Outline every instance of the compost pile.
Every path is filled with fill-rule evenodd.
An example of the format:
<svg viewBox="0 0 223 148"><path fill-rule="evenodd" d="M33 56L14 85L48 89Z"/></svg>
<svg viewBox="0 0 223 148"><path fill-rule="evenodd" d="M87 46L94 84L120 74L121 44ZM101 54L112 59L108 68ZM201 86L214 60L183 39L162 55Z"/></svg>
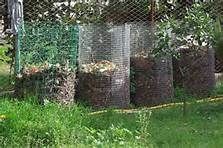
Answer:
<svg viewBox="0 0 223 148"><path fill-rule="evenodd" d="M193 95L204 96L208 95L210 92L215 86L215 62L214 51L211 49L207 48L203 48L198 50L194 50L189 48L181 48L180 50L179 48L180 56L178 59L174 59L173 63L174 75L174 81L175 85L185 88L187 92L193 94Z"/></svg>
<svg viewBox="0 0 223 148"><path fill-rule="evenodd" d="M151 106L161 104L167 102L173 95L173 85L172 66L172 62L171 58L161 57L163 58L146 57L148 58L137 56L133 57L131 57L131 67L132 71L131 82L132 84L133 82L134 92L131 93L132 104L133 103L138 106Z"/></svg>
<svg viewBox="0 0 223 148"><path fill-rule="evenodd" d="M20 94L25 95L28 93L33 95L37 95L40 101L42 102L45 100L54 101L63 104L69 104L73 102L74 101L75 91L76 79L76 75L75 70L71 70L68 66L62 66L58 64L54 65L46 64L42 66L33 66L25 67L23 68L21 76L17 79L20 87L22 83L22 87L18 88Z"/></svg>
<svg viewBox="0 0 223 148"><path fill-rule="evenodd" d="M121 108L126 107L129 102L127 97L126 97L129 92L128 87L125 85L129 85L127 83L126 77L121 77L122 73L123 73L119 67L119 66L110 61L102 60L104 61L94 62L96 63L85 64L81 65L79 73L78 94L78 98L82 99L88 103L92 106L96 108L113 107L119 107Z"/></svg>
<svg viewBox="0 0 223 148"><path fill-rule="evenodd" d="M86 73L96 74L107 75L107 76L111 75L116 71L114 70L118 70L118 66L113 63L109 61L104 60L96 63L85 64L81 65L80 71Z"/></svg>

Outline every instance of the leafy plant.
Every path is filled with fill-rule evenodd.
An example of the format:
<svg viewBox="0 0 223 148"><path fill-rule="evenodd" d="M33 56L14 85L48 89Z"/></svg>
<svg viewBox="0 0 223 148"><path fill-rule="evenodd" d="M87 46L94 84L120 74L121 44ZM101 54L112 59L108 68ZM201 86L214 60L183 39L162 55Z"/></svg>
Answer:
<svg viewBox="0 0 223 148"><path fill-rule="evenodd" d="M19 36L21 55L21 62L22 66L27 65L36 65L36 66L44 64L46 62L52 64L56 64L58 63L63 64L67 62L68 61L70 62L70 66L75 67L76 61L76 54L77 38L77 34L78 30L75 26L60 24L54 24L47 22L45 23L38 23L34 24L26 23L24 27L25 29L26 30L20 32Z"/></svg>
<svg viewBox="0 0 223 148"><path fill-rule="evenodd" d="M3 45L5 46L0 46L0 64L1 62L4 63L8 62L12 59L7 55L7 53L9 50L9 46L7 45Z"/></svg>
<svg viewBox="0 0 223 148"><path fill-rule="evenodd" d="M194 4L191 9L189 9L188 8L187 13L184 18L173 25L173 33L175 33L176 37L176 42L178 45L179 46L186 45L190 47L194 47L194 49L199 49L196 47L199 47L204 46L209 47L212 45L214 29L213 24L214 23L212 19L209 14L205 11L203 6L199 4Z"/></svg>
<svg viewBox="0 0 223 148"><path fill-rule="evenodd" d="M175 22L174 20L168 19L169 20L162 21L156 26L155 35L154 47L152 51L152 53L155 57L160 56L171 55L176 56L177 53L175 49L175 45L173 41L173 25Z"/></svg>
<svg viewBox="0 0 223 148"><path fill-rule="evenodd" d="M133 133L129 130L125 128L118 126L111 125L107 130L98 130L91 128L85 127L85 128L88 133L87 137L86 138L87 143L90 143L97 146L102 146L111 143L115 143L120 146L125 144L125 141L130 138L133 138Z"/></svg>
<svg viewBox="0 0 223 148"><path fill-rule="evenodd" d="M150 136L149 130L150 120L152 113L151 111L141 110L139 113L137 118L139 119L137 121L140 126L139 130L137 131L138 135L136 138L140 140L141 140L142 143L148 144L148 140Z"/></svg>

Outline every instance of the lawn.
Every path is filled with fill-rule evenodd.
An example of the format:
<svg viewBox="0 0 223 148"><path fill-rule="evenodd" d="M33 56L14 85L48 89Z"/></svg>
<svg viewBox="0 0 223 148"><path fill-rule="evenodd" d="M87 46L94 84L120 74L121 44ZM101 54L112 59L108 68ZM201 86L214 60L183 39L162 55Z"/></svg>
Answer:
<svg viewBox="0 0 223 148"><path fill-rule="evenodd" d="M45 106L39 106L34 101L28 100L20 102L2 98L0 101L0 111L1 115L0 126L0 144L4 147L43 146L74 147L76 146L81 147L155 147L171 148L176 147L189 148L194 147L199 148L212 148L221 147L223 144L223 101L195 103L188 105L188 113L184 118L182 115L182 106L177 105L166 108L154 109L144 109L123 111L119 111L110 109L103 112L94 112L90 109L79 105L75 105L68 107L64 107L54 104L49 104Z"/></svg>

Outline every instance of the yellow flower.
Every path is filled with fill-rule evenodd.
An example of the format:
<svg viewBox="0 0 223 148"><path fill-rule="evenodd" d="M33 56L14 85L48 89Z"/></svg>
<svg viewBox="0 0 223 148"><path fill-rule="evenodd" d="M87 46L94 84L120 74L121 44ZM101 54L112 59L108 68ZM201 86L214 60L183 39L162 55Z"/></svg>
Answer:
<svg viewBox="0 0 223 148"><path fill-rule="evenodd" d="M6 116L4 115L0 115L0 121L2 121L6 119Z"/></svg>

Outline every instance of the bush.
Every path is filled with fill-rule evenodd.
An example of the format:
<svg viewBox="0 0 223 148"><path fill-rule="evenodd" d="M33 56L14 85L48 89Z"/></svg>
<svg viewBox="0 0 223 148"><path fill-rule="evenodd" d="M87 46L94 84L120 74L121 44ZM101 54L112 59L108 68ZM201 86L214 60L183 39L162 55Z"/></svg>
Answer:
<svg viewBox="0 0 223 148"><path fill-rule="evenodd" d="M5 63L10 61L11 59L7 53L9 52L9 46L7 45L2 45L4 46L0 46L0 63Z"/></svg>

